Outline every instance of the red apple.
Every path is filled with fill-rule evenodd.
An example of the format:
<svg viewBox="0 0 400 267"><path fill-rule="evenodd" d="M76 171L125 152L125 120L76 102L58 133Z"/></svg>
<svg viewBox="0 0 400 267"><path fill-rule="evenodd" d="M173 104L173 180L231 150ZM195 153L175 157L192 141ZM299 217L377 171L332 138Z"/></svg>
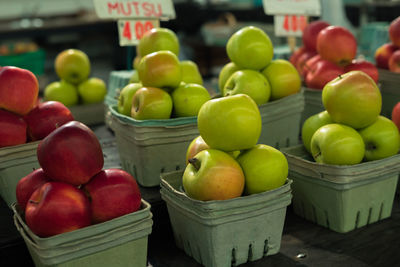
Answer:
<svg viewBox="0 0 400 267"><path fill-rule="evenodd" d="M300 75L301 74L303 69L306 62L306 61L310 59L316 55L317 55L317 52L309 50L307 50L303 52L302 55L300 55L297 61L295 66Z"/></svg>
<svg viewBox="0 0 400 267"><path fill-rule="evenodd" d="M91 129L79 122L75 121L71 121L63 125L52 132L39 143L37 150L37 155L39 163L47 175L54 180L69 183L75 185L79 185L87 183L93 176L102 170L104 161L102 149L98 139Z"/></svg>
<svg viewBox="0 0 400 267"><path fill-rule="evenodd" d="M391 43L386 43L376 49L374 56L375 60L375 63L378 68L389 69L389 59L394 52L399 49L398 47Z"/></svg>
<svg viewBox="0 0 400 267"><path fill-rule="evenodd" d="M326 83L327 83L340 75L344 73L344 69L335 64L329 61L320 59L322 60L317 62L314 68L308 72L306 77L305 79L305 83L307 87L315 89L320 89L322 90Z"/></svg>
<svg viewBox="0 0 400 267"><path fill-rule="evenodd" d="M97 174L86 184L81 188L89 196L91 208L91 217L93 223L99 223L139 210L141 203L141 194L137 183L133 176L123 170L117 169L106 169Z"/></svg>
<svg viewBox="0 0 400 267"><path fill-rule="evenodd" d="M355 58L357 50L357 42L355 36L347 29L343 27L339 26L329 26L320 31L317 38L317 50L323 59L330 61L339 65L344 66L348 64Z"/></svg>
<svg viewBox="0 0 400 267"><path fill-rule="evenodd" d="M26 223L33 233L34 233L40 237L47 237L71 231L91 225L90 214L90 205L89 200L86 196L83 191L70 184L59 182L49 182L44 184L32 193L25 210L25 217Z"/></svg>
<svg viewBox="0 0 400 267"><path fill-rule="evenodd" d="M304 46L309 50L317 51L317 46L316 44L317 42L317 37L320 31L330 25L329 23L321 20L318 20L311 22L305 27L303 32L302 39Z"/></svg>
<svg viewBox="0 0 400 267"><path fill-rule="evenodd" d="M392 43L397 46L400 46L400 16L399 16L390 23L389 28L389 36Z"/></svg>
<svg viewBox="0 0 400 267"><path fill-rule="evenodd" d="M73 116L71 112L65 105L60 102L56 101L45 101L47 102L40 103L27 114L24 118L28 126L28 134L31 140L41 140L54 130L67 122L74 120Z"/></svg>
<svg viewBox="0 0 400 267"><path fill-rule="evenodd" d="M379 75L377 67L372 63L366 60L354 59L350 64L345 66L344 69L345 72L348 72L354 70L359 70L364 72L370 76L377 84L379 76Z"/></svg>
<svg viewBox="0 0 400 267"><path fill-rule="evenodd" d="M321 60L321 56L318 54L314 56L307 60L303 66L302 72L299 74L303 77L306 77L307 73L314 68L317 62Z"/></svg>
<svg viewBox="0 0 400 267"><path fill-rule="evenodd" d="M27 141L27 135L26 133L27 129L27 125L21 116L18 115L5 110L0 109L0 147L12 146L22 144Z"/></svg>
<svg viewBox="0 0 400 267"><path fill-rule="evenodd" d="M396 125L400 132L400 102L398 102L393 108L391 116L391 119Z"/></svg>
<svg viewBox="0 0 400 267"><path fill-rule="evenodd" d="M28 70L16 67L6 66L0 69L0 108L2 108L20 115L26 115L34 106L37 100L38 96L39 88L38 81L36 77L33 73Z"/></svg>
<svg viewBox="0 0 400 267"><path fill-rule="evenodd" d="M389 70L396 73L400 73L400 50L398 50L394 52L389 59L388 66L389 64Z"/></svg>
<svg viewBox="0 0 400 267"><path fill-rule="evenodd" d="M290 62L295 66L296 66L297 61L300 55L306 51L306 49L303 45L302 47L297 48L292 54L289 59Z"/></svg>
<svg viewBox="0 0 400 267"><path fill-rule="evenodd" d="M26 176L20 179L17 184L16 189L16 196L17 202L19 206L23 210L25 210L26 206L27 203L33 192L45 183L51 181L51 180L44 172L42 168L40 168L33 171Z"/></svg>

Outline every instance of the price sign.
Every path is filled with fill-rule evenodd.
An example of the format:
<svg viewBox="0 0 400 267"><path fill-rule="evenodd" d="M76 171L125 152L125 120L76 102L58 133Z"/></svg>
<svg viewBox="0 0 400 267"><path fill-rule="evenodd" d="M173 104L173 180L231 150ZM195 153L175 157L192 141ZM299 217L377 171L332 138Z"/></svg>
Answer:
<svg viewBox="0 0 400 267"><path fill-rule="evenodd" d="M107 19L141 19L158 18L162 20L173 19L176 17L175 12L172 0L104 0L93 0L96 13L100 18Z"/></svg>
<svg viewBox="0 0 400 267"><path fill-rule="evenodd" d="M320 0L263 0L264 12L268 15L298 15L319 16L321 13L321 7Z"/></svg>
<svg viewBox="0 0 400 267"><path fill-rule="evenodd" d="M125 46L136 45L139 43L138 42L146 31L155 27L159 27L159 21L157 20L119 20L118 22L118 26L119 38L120 46Z"/></svg>
<svg viewBox="0 0 400 267"><path fill-rule="evenodd" d="M295 36L299 37L302 36L302 33L307 24L307 17L303 15L278 15L274 16L274 23L275 35L278 36Z"/></svg>

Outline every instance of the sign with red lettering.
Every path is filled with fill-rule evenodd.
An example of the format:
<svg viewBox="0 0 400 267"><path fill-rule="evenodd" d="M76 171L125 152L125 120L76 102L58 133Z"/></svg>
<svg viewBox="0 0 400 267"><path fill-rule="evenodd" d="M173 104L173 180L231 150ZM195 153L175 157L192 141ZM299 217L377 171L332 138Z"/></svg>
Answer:
<svg viewBox="0 0 400 267"><path fill-rule="evenodd" d="M155 27L159 27L159 21L157 20L119 20L118 23L119 41L121 46L137 45L139 43L138 42L146 31L151 29Z"/></svg>
<svg viewBox="0 0 400 267"><path fill-rule="evenodd" d="M321 5L320 0L263 0L264 12L268 15L298 15L319 16L321 13Z"/></svg>
<svg viewBox="0 0 400 267"><path fill-rule="evenodd" d="M93 0L94 4L95 10L99 18L108 19L143 19L158 18L162 20L175 19L175 12L172 0Z"/></svg>
<svg viewBox="0 0 400 267"><path fill-rule="evenodd" d="M302 15L278 15L274 16L274 23L275 35L278 36L295 36L299 37L302 36L303 31L307 24L307 22L308 18L306 16Z"/></svg>

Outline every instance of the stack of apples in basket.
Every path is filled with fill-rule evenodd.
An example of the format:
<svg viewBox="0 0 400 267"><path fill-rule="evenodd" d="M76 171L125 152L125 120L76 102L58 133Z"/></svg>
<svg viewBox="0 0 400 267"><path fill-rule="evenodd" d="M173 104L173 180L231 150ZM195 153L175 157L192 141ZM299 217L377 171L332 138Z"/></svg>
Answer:
<svg viewBox="0 0 400 267"><path fill-rule="evenodd" d="M389 33L390 42L384 44L376 49L374 57L375 57L375 63L378 68L385 69L396 73L400 73L400 16L391 22L388 29Z"/></svg>
<svg viewBox="0 0 400 267"><path fill-rule="evenodd" d="M379 77L378 70L373 63L361 58L357 58L357 41L353 33L344 27L332 25L322 20L317 20L308 24L305 28L302 37L303 45L295 50L289 59L296 67L303 79L305 85L309 88L321 90L330 81L340 75L355 70L359 70L367 73L376 83Z"/></svg>
<svg viewBox="0 0 400 267"><path fill-rule="evenodd" d="M71 231L97 223L104 222L123 215L137 211L141 205L141 195L135 179L125 171L118 169L103 169L104 160L101 146L95 134L85 124L75 121L71 121L54 130L40 142L37 148L37 158L41 168L33 171L18 182L16 189L16 196L19 209L24 215L26 223L33 233L41 237L48 237Z"/></svg>
<svg viewBox="0 0 400 267"><path fill-rule="evenodd" d="M130 83L122 89L119 95L117 108L119 113L133 118L138 120L161 119L165 119L196 116L201 105L205 102L211 99L210 93L203 85L203 80L196 63L190 60L182 60L178 59L180 47L179 40L174 32L166 28L153 28L145 33L139 41L137 48L137 54L134 60L135 76L137 71L137 77Z"/></svg>

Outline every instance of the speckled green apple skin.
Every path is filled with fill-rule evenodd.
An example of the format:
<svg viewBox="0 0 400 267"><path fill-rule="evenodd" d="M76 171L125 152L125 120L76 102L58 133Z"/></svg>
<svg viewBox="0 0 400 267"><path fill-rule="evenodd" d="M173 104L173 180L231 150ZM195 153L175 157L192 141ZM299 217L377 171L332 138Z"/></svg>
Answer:
<svg viewBox="0 0 400 267"><path fill-rule="evenodd" d="M218 78L218 85L221 95L224 95L224 91L223 90L226 82L232 74L240 69L235 63L231 62L228 63L224 65L219 73Z"/></svg>
<svg viewBox="0 0 400 267"><path fill-rule="evenodd" d="M157 27L146 32L139 41L137 48L138 54L143 57L144 56L151 53L163 50L167 50L173 53L178 56L180 48L179 41L175 33L171 30L167 28Z"/></svg>
<svg viewBox="0 0 400 267"><path fill-rule="evenodd" d="M138 120L161 119L169 119L171 115L172 109L172 101L171 97L168 93L161 89L152 87L143 87L136 92L133 97L132 104L131 113L131 117Z"/></svg>
<svg viewBox="0 0 400 267"><path fill-rule="evenodd" d="M311 139L314 133L321 127L325 125L330 123L334 123L329 114L326 110L319 113L313 115L306 119L302 125L301 136L303 144L307 151L311 152L310 147Z"/></svg>

